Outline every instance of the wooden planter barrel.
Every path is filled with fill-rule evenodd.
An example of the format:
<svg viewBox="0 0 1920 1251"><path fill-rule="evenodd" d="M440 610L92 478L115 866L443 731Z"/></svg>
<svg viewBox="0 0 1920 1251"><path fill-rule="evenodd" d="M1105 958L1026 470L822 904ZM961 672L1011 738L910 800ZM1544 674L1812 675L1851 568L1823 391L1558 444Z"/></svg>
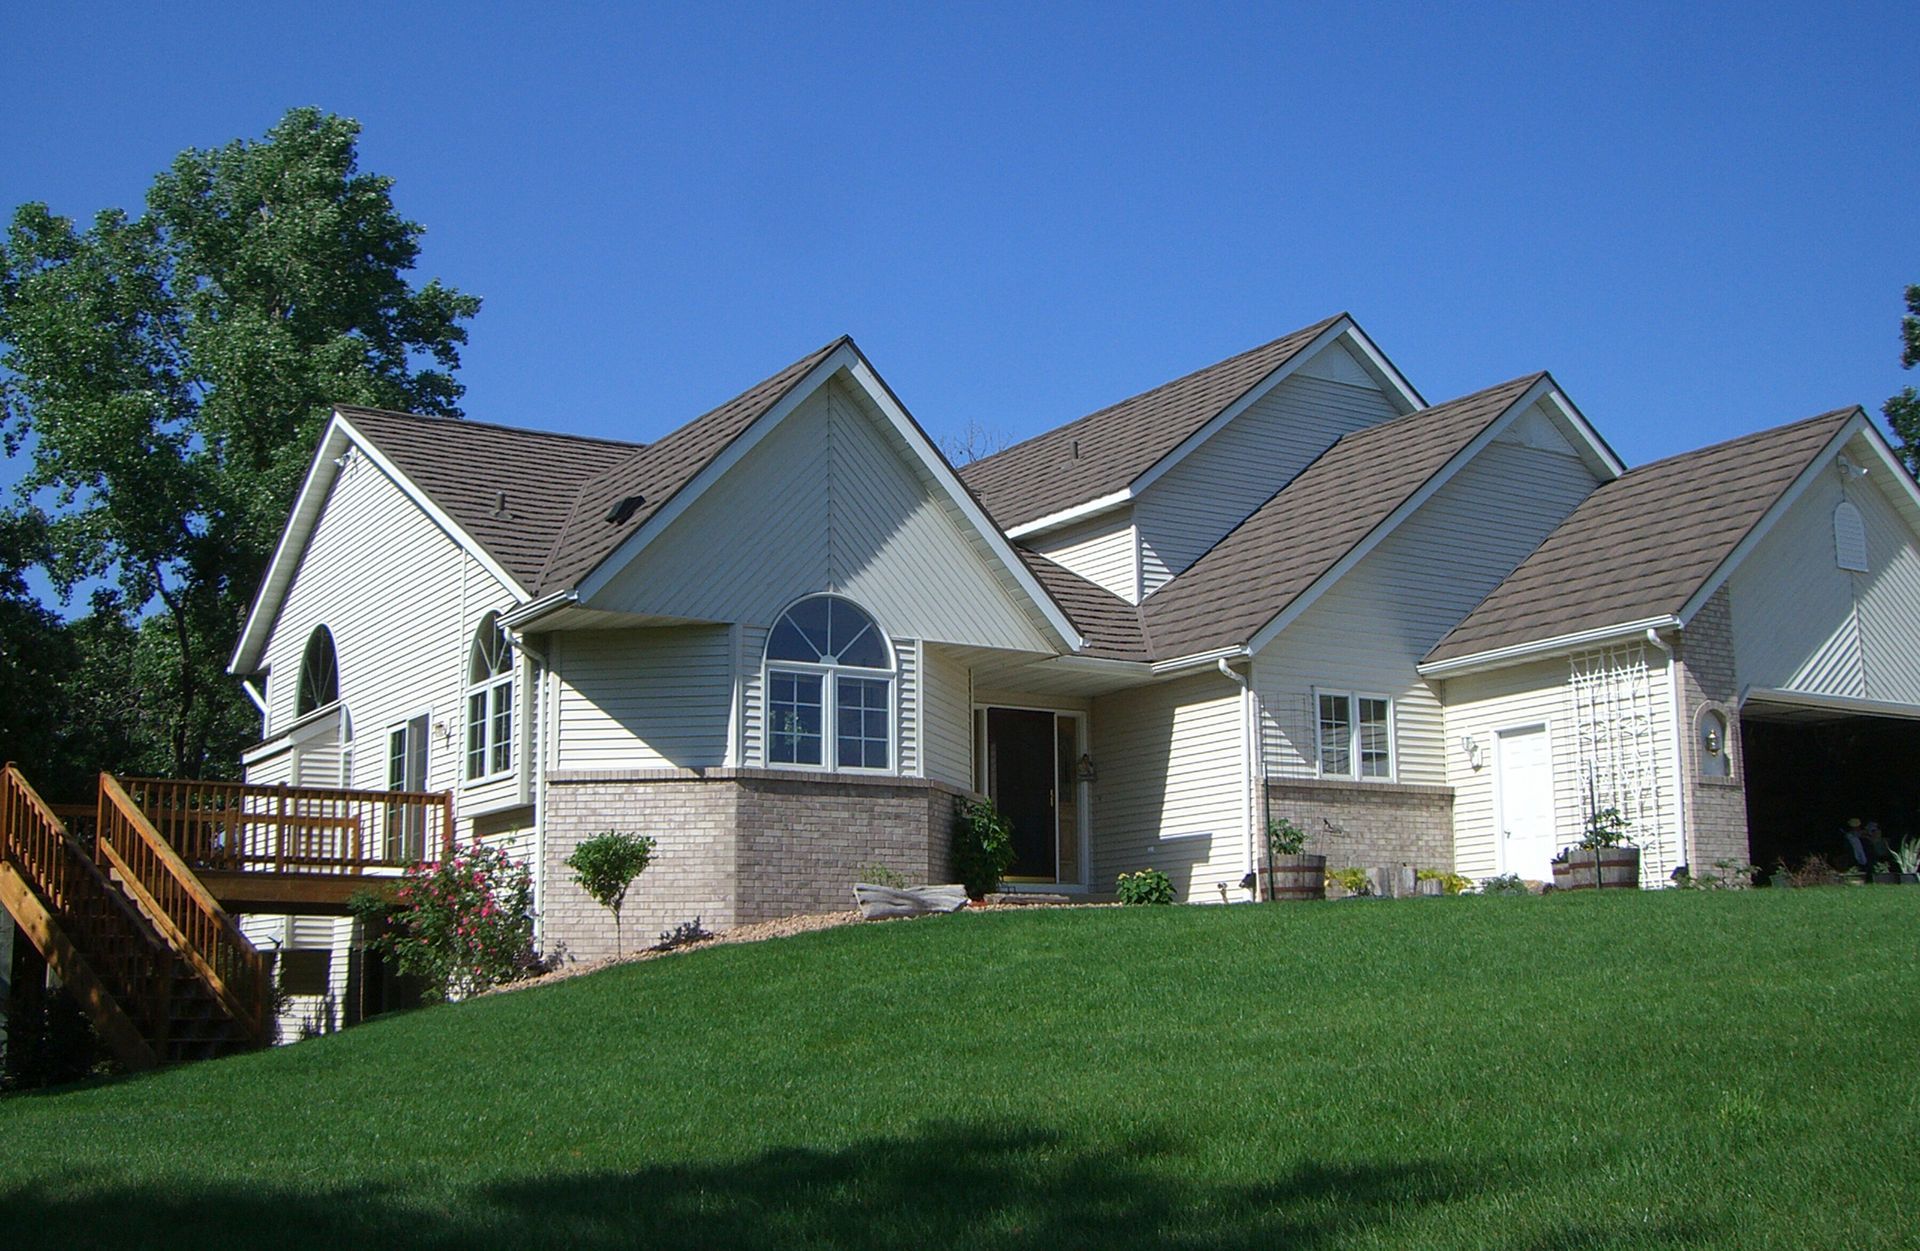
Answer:
<svg viewBox="0 0 1920 1251"><path fill-rule="evenodd" d="M1276 901L1322 899L1326 898L1326 856L1313 854L1272 856L1272 874L1270 879L1265 865L1260 868L1261 898Z"/></svg>
<svg viewBox="0 0 1920 1251"><path fill-rule="evenodd" d="M1635 889L1639 888L1640 849L1633 846L1617 846L1603 849L1599 852L1578 848L1568 849L1566 861L1553 863L1553 884L1557 890L1575 890L1596 888ZM1596 858L1598 862L1598 879L1596 883Z"/></svg>

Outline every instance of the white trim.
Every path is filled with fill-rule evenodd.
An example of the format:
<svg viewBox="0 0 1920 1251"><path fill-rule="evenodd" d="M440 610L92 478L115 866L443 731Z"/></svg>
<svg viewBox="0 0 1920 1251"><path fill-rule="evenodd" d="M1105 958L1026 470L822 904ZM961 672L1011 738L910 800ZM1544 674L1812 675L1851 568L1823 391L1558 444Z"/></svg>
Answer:
<svg viewBox="0 0 1920 1251"><path fill-rule="evenodd" d="M1815 480L1830 469L1832 459L1856 433L1871 428L1862 411L1857 410L1810 460L1794 480L1685 603L1676 615L1683 627L1696 615Z"/></svg>
<svg viewBox="0 0 1920 1251"><path fill-rule="evenodd" d="M519 670L521 663L520 651L503 625L499 611L490 611L481 617L470 637L460 704L460 732L456 772L461 789L476 788L512 777L521 758L517 733L523 713L520 704ZM502 673L492 673L477 682L473 680L472 673L483 632L490 627L498 630L508 650L507 667ZM494 692L503 687L507 690L506 704L510 719L507 737L508 763L502 768L491 768L498 743L495 734ZM481 747L482 763L488 767L480 774L470 774L472 747L473 714L472 701L477 695L482 699Z"/></svg>
<svg viewBox="0 0 1920 1251"><path fill-rule="evenodd" d="M1549 840L1558 848L1559 843L1557 778L1552 719L1546 718L1490 727L1493 740L1489 764L1491 776L1493 832L1496 845L1496 875L1513 875L1515 869L1508 863L1507 840L1502 803L1504 795L1499 745L1502 737L1523 733L1540 732L1546 735L1546 769L1548 784Z"/></svg>
<svg viewBox="0 0 1920 1251"><path fill-rule="evenodd" d="M1397 717L1394 697L1385 693L1312 685L1310 689L1313 701L1315 752L1314 766L1316 779L1342 781L1366 785L1397 784ZM1348 750L1351 772L1343 774L1330 774L1325 771L1320 702L1322 697L1344 698L1347 702L1348 720ZM1362 766L1360 700L1375 700L1387 705L1387 772L1384 776L1365 775Z"/></svg>
<svg viewBox="0 0 1920 1251"><path fill-rule="evenodd" d="M1351 549L1255 634L1246 645L1246 651L1257 653L1316 602L1327 590L1378 546L1397 526L1435 495L1524 412L1545 395L1558 388L1549 375L1541 378L1513 401L1469 442Z"/></svg>
<svg viewBox="0 0 1920 1251"><path fill-rule="evenodd" d="M1690 790L1694 777L1686 768L1686 752L1682 738L1692 733L1686 722L1681 677L1682 661L1674 648L1663 639L1656 628L1647 628L1644 636L1648 643L1664 654L1666 674L1670 692L1670 755L1675 794L1674 802L1676 818L1674 866L1691 865ZM1655 797L1657 802L1658 788L1656 775Z"/></svg>
<svg viewBox="0 0 1920 1251"><path fill-rule="evenodd" d="M1738 710L1743 713L1749 703L1763 703L1856 715L1881 716L1904 719L1920 720L1920 705L1842 696L1836 696L1771 688L1749 687L1742 691L1738 703Z"/></svg>
<svg viewBox="0 0 1920 1251"><path fill-rule="evenodd" d="M883 629L877 617L857 601L836 592L814 592L800 596L786 605L774 618L760 653L760 693L763 731L762 754L768 768L785 768L834 775L885 776L911 776L901 771L900 696L900 662L892 637ZM822 662L772 658L767 654L778 626L796 606L813 599L836 599L859 610L886 651L889 667L882 669ZM818 676L821 680L821 759L819 763L773 760L772 747L775 736L771 716L771 679L777 671L796 676ZM888 765L878 768L842 765L839 760L837 727L839 710L837 682L842 678L885 682L888 689L886 714Z"/></svg>
<svg viewBox="0 0 1920 1251"><path fill-rule="evenodd" d="M264 717L268 715L270 711L265 695L248 679L242 679L241 684L244 693Z"/></svg>
<svg viewBox="0 0 1920 1251"><path fill-rule="evenodd" d="M1567 396L1557 388L1539 400L1581 436L1575 442L1576 450L1589 467L1601 471L1600 476L1609 480L1623 475L1628 469L1610 447Z"/></svg>
<svg viewBox="0 0 1920 1251"><path fill-rule="evenodd" d="M1039 534L1125 505L1138 498L1160 478L1280 384L1326 350L1341 342L1349 343L1362 356L1368 372L1374 374L1402 416L1426 408L1426 402L1349 317L1345 314L1247 389L1235 400L1119 490L1015 526L1006 531L1009 538L1018 539Z"/></svg>
<svg viewBox="0 0 1920 1251"><path fill-rule="evenodd" d="M1680 620L1670 615L1600 627L1418 665L1415 672L1425 678L1442 678L1505 667L1624 638L1643 636L1647 630L1671 630L1680 628Z"/></svg>
<svg viewBox="0 0 1920 1251"><path fill-rule="evenodd" d="M499 621L510 630L520 633L536 622L577 602L577 595L571 590L561 590L524 602L513 608L500 612Z"/></svg>

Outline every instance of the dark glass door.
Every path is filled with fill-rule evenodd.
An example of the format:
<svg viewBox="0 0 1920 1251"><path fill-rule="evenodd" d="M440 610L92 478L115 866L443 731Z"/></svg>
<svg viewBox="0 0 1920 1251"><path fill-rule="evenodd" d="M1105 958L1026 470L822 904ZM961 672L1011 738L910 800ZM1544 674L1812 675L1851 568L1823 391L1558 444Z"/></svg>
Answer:
<svg viewBox="0 0 1920 1251"><path fill-rule="evenodd" d="M994 708L987 710L988 792L998 810L1012 827L1015 859L1007 874L1008 879L1057 881L1055 716L1052 712Z"/></svg>

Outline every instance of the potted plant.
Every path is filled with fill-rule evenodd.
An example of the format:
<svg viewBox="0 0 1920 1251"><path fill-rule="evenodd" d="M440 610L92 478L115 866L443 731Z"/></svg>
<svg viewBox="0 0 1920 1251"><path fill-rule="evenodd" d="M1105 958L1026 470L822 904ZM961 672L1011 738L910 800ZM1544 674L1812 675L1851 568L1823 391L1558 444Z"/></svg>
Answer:
<svg viewBox="0 0 1920 1251"><path fill-rule="evenodd" d="M1920 884L1920 838L1909 837L1897 847L1890 848L1890 854L1898 873L1894 880L1901 884Z"/></svg>
<svg viewBox="0 0 1920 1251"><path fill-rule="evenodd" d="M1265 888L1262 898L1269 900L1325 899L1326 895L1326 856L1304 853L1306 833L1287 818L1269 818L1266 829L1266 863L1262 876Z"/></svg>
<svg viewBox="0 0 1920 1251"><path fill-rule="evenodd" d="M1627 833L1628 822L1616 807L1590 808L1581 839L1562 850L1552 863L1555 889L1623 888L1638 889L1640 849L1629 841Z"/></svg>

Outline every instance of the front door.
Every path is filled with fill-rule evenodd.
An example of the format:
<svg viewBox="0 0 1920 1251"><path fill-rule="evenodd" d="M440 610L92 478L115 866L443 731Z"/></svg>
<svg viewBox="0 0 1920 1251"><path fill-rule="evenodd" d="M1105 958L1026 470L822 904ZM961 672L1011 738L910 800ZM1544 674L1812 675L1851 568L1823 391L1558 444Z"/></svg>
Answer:
<svg viewBox="0 0 1920 1251"><path fill-rule="evenodd" d="M1551 879L1551 860L1555 853L1554 804L1551 756L1548 731L1543 725L1500 733L1497 738L1496 781L1499 796L1498 813L1503 871L1529 880L1544 881Z"/></svg>
<svg viewBox="0 0 1920 1251"><path fill-rule="evenodd" d="M1006 875L1007 880L1046 883L1080 883L1080 811L1077 763L1079 720L1075 716L1039 710L991 708L985 710L984 789L1012 829L1015 858Z"/></svg>

